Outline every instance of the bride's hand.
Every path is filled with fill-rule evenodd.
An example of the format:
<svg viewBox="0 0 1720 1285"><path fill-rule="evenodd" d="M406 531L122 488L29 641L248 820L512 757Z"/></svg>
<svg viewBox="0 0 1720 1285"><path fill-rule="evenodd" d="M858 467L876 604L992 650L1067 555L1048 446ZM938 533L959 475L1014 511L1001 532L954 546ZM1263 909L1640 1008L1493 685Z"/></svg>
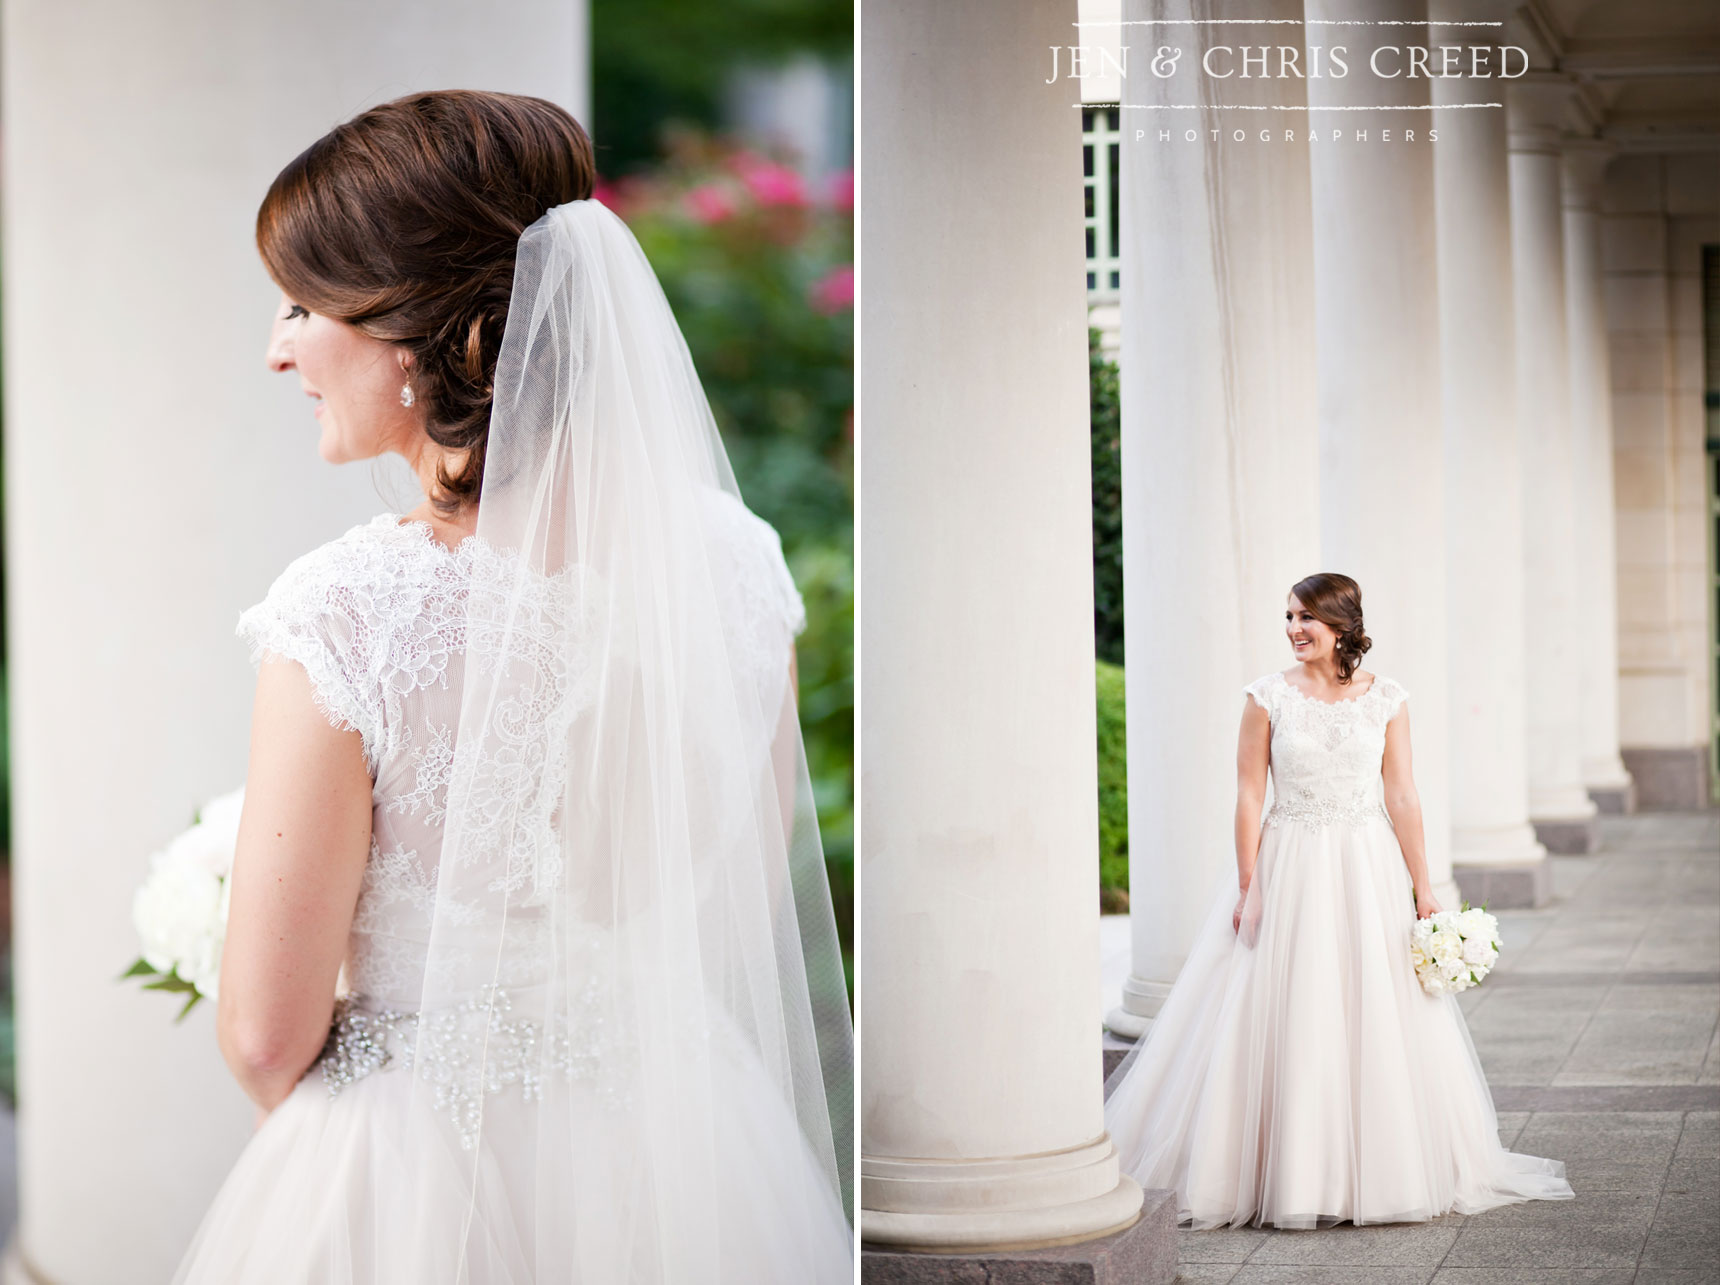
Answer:
<svg viewBox="0 0 1720 1285"><path fill-rule="evenodd" d="M1441 911L1441 908L1430 890L1418 889L1415 894L1417 919L1426 918Z"/></svg>
<svg viewBox="0 0 1720 1285"><path fill-rule="evenodd" d="M1247 901L1247 890L1245 889L1241 894L1233 912L1233 932L1240 932L1242 914Z"/></svg>

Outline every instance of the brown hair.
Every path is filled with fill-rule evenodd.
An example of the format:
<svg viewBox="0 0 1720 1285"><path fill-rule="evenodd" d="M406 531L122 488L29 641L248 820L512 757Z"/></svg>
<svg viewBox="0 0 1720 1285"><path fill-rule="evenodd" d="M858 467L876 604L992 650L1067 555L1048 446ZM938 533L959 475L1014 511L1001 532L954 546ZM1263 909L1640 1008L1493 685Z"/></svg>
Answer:
<svg viewBox="0 0 1720 1285"><path fill-rule="evenodd" d="M255 239L268 272L295 302L405 349L413 356L409 381L433 443L465 454L456 472L439 465L432 504L447 515L478 498L481 488L495 369L512 289L517 243L522 232L552 207L590 196L596 176L592 148L585 130L565 110L543 99L477 91L443 91L410 95L368 110L331 131L287 165L275 179L258 210Z"/></svg>
<svg viewBox="0 0 1720 1285"><path fill-rule="evenodd" d="M1316 573L1297 582L1289 591L1315 618L1330 627L1336 634L1335 655L1340 683L1348 684L1372 642L1364 631L1361 589L1354 579L1338 573Z"/></svg>

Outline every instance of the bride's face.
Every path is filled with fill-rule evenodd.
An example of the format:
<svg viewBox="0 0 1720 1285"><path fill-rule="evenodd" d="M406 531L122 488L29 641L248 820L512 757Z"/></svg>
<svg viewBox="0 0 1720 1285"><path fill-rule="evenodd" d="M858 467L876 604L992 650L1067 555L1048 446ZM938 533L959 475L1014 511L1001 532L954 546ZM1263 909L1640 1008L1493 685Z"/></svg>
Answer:
<svg viewBox="0 0 1720 1285"><path fill-rule="evenodd" d="M401 404L401 387L407 382L398 346L369 336L346 322L309 312L283 293L272 327L266 358L269 369L278 373L295 371L321 425L318 453L331 464L372 458L391 450L404 454L420 428L413 412Z"/></svg>
<svg viewBox="0 0 1720 1285"><path fill-rule="evenodd" d="M1288 597L1285 618L1286 632L1296 659L1305 664L1331 657L1335 649L1336 635L1333 629L1313 616L1295 596Z"/></svg>

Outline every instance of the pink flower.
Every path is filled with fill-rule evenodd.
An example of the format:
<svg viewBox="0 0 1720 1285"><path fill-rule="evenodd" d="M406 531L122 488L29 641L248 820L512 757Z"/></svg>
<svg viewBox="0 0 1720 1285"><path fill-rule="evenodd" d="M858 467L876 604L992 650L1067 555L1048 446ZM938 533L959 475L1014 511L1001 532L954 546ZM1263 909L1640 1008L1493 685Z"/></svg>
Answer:
<svg viewBox="0 0 1720 1285"><path fill-rule="evenodd" d="M853 266L845 264L833 269L813 284L809 293L809 303L814 310L824 315L833 315L853 307L855 286Z"/></svg>
<svg viewBox="0 0 1720 1285"><path fill-rule="evenodd" d="M804 182L800 174L795 170L750 153L740 153L734 159L733 166L753 198L762 206L804 207L808 203Z"/></svg>
<svg viewBox="0 0 1720 1285"><path fill-rule="evenodd" d="M714 184L705 184L693 189L686 194L685 202L688 213L697 221L703 224L710 225L725 221L735 213L732 197L721 187Z"/></svg>
<svg viewBox="0 0 1720 1285"><path fill-rule="evenodd" d="M638 180L629 176L613 182L601 179L595 183L591 197L619 216L625 218L630 210L637 202L641 193Z"/></svg>
<svg viewBox="0 0 1720 1285"><path fill-rule="evenodd" d="M832 208L843 211L852 210L854 202L854 172L850 168L831 176L827 184L826 200Z"/></svg>

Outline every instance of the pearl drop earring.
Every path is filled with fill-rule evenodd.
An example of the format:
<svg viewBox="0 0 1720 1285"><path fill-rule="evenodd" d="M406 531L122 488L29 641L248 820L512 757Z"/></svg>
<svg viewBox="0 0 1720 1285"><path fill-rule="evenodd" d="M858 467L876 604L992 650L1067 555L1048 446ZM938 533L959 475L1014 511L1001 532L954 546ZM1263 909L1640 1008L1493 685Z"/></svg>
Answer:
<svg viewBox="0 0 1720 1285"><path fill-rule="evenodd" d="M402 385L400 393L400 402L403 407L409 408L414 405L415 397L413 391L409 382Z"/></svg>

